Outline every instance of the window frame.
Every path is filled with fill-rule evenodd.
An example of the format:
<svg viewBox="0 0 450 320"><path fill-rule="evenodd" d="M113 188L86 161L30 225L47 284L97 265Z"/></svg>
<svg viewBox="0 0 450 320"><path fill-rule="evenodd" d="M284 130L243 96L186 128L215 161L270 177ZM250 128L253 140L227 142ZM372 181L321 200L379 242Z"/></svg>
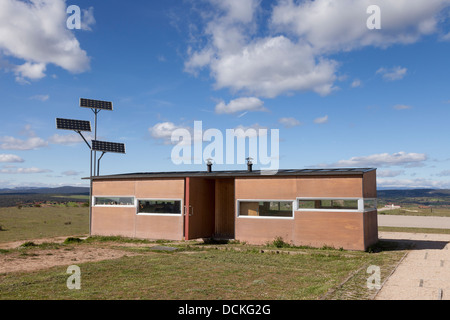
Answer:
<svg viewBox="0 0 450 320"><path fill-rule="evenodd" d="M128 195L124 196L116 196L118 195L105 196L101 195L103 196L92 196L92 201L93 207L100 207L119 208L131 208L136 207L136 198L137 197ZM96 198L129 198L133 199L133 204L131 205L97 205L96 202Z"/></svg>
<svg viewBox="0 0 450 320"><path fill-rule="evenodd" d="M296 207L297 202L296 200L288 199L237 199L236 202L236 218L255 219L271 219L290 220L294 220L295 216ZM241 215L240 212L240 202L257 202L255 203L264 202L291 202L292 204L292 216L290 217L264 216L249 216Z"/></svg>
<svg viewBox="0 0 450 320"><path fill-rule="evenodd" d="M172 216L173 217L178 217L183 216L184 206L183 199L176 199L170 198L172 199L162 198L136 198L136 215L139 216L161 216L168 217ZM139 202L142 201L179 201L180 203L180 213L140 213L139 210Z"/></svg>

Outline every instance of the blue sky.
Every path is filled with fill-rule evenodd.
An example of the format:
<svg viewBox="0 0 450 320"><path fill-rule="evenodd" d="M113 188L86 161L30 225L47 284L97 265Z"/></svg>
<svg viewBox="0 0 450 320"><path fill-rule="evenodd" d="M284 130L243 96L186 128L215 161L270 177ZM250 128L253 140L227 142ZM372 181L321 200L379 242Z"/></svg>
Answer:
<svg viewBox="0 0 450 320"><path fill-rule="evenodd" d="M279 168L342 167L377 167L379 187L425 187L450 188L450 152L448 148L450 108L449 79L450 55L449 0L412 0L382 1L354 0L278 1L256 0L82 1L46 0L36 1L0 0L0 188L30 186L88 185L82 178L89 175L89 150L77 133L55 130L56 117L93 121L93 112L79 107L79 97L113 101L114 112L100 111L98 133L101 140L126 143L127 155L107 154L102 159L101 174L163 171L204 170L205 165L175 165L171 159L170 134L177 128L194 128L194 121L202 121L204 129L213 128L223 131L236 128L278 129L280 137ZM81 8L81 29L68 29L66 23L71 14L65 11L71 4ZM374 4L380 8L381 29L369 30L366 22L371 16L365 9ZM243 169L242 164L215 165L214 169Z"/></svg>

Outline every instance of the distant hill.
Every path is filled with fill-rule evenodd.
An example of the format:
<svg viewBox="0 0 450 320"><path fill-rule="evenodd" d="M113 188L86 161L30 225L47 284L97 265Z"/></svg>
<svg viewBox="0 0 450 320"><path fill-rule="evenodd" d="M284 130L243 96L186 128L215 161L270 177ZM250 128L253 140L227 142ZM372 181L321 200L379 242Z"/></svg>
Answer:
<svg viewBox="0 0 450 320"><path fill-rule="evenodd" d="M20 188L4 189L0 189L0 195L10 195L31 194L54 194L63 195L67 194L76 195L89 195L89 187L82 187L62 186L64 187L50 188L34 188L30 187Z"/></svg>
<svg viewBox="0 0 450 320"><path fill-rule="evenodd" d="M377 192L379 198L390 197L450 197L450 190L446 189L405 189L401 190L378 190Z"/></svg>
<svg viewBox="0 0 450 320"><path fill-rule="evenodd" d="M404 190L378 190L378 200L379 204L389 203L393 203L399 205L405 205L446 206L450 206L450 190L446 189L408 189Z"/></svg>

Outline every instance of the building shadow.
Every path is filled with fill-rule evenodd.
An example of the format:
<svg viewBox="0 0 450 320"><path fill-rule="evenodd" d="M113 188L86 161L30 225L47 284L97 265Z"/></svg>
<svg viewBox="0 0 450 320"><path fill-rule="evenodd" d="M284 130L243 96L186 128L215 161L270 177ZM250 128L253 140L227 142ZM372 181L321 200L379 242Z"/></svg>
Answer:
<svg viewBox="0 0 450 320"><path fill-rule="evenodd" d="M377 245L382 251L386 251L409 250L441 250L445 249L450 242L449 241L429 240L402 239L391 239L385 238L387 239L380 239Z"/></svg>

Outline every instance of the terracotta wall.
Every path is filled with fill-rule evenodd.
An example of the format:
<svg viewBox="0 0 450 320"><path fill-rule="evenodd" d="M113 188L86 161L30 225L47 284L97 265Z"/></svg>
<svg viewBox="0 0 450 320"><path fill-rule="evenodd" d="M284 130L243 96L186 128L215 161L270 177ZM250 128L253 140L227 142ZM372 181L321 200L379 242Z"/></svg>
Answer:
<svg viewBox="0 0 450 320"><path fill-rule="evenodd" d="M336 248L342 248L350 250L365 250L364 243L364 238L363 213L357 212L300 212L295 212L294 235L295 233L294 245L304 245L316 247L330 246Z"/></svg>
<svg viewBox="0 0 450 320"><path fill-rule="evenodd" d="M282 237L286 242L290 242L296 245L306 245L316 247L328 246L353 250L365 250L371 245L378 241L377 211L370 213L354 212L316 212L295 211L293 219L275 219L238 217L236 211L236 239L253 243L264 243L272 241L277 237ZM371 198L376 197L376 173L374 172L367 176L367 181L363 181L362 176L309 177L237 178L235 185L236 200L242 199L273 200L294 200L298 197L327 197L360 198L364 195Z"/></svg>
<svg viewBox="0 0 450 320"><path fill-rule="evenodd" d="M364 173L363 188L364 197L367 198L377 198L377 190L376 175L376 171L369 171L371 172Z"/></svg>
<svg viewBox="0 0 450 320"><path fill-rule="evenodd" d="M128 237L134 237L150 239L181 240L183 237L183 215L178 216L146 215L137 215L137 209L134 207L95 207L92 208L92 235L100 235L105 236L114 235ZM135 196L139 199L180 199L184 202L184 179L166 179L144 180L135 179L137 180L98 180L93 182L93 196Z"/></svg>

